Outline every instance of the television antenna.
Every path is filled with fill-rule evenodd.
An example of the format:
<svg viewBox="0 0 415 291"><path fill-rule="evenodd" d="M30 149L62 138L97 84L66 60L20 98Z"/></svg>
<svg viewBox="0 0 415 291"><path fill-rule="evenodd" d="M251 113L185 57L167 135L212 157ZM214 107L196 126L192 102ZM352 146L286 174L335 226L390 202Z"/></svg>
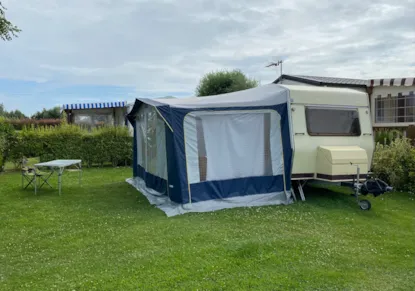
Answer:
<svg viewBox="0 0 415 291"><path fill-rule="evenodd" d="M282 75L282 69L283 61L281 60L276 61L278 62L272 62L268 65L265 67L278 67L279 65L280 69L280 75Z"/></svg>

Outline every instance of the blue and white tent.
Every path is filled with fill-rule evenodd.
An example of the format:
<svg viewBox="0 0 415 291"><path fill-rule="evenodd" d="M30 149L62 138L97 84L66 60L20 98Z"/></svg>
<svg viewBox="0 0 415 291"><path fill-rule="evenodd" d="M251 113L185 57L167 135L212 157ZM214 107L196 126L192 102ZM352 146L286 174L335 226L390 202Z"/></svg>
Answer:
<svg viewBox="0 0 415 291"><path fill-rule="evenodd" d="M169 217L188 212L201 212L243 206L256 206L291 203L291 173L293 153L290 129L289 90L275 83L256 88L217 96L168 99L137 99L128 117L134 128L134 153L133 178L126 180L148 198L150 202L164 211Z"/></svg>

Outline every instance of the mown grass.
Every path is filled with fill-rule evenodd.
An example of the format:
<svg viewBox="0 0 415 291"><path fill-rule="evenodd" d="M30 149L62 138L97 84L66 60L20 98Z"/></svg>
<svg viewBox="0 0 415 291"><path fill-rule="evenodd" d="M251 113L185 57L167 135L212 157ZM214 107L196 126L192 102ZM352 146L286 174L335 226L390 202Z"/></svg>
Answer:
<svg viewBox="0 0 415 291"><path fill-rule="evenodd" d="M32 191L20 189L20 173L5 173L0 175L0 290L285 290L289 289L314 290L415 290L415 198L406 193L389 193L376 199L372 198L372 211L361 211L350 196L340 191L334 192L324 189L307 190L307 201L285 206L230 209L211 213L189 214L168 218L159 210L149 205L145 198L123 180L131 174L130 168L113 169L89 169L84 172L83 185L77 186L77 172L64 175L62 197L55 190L43 188L36 197Z"/></svg>

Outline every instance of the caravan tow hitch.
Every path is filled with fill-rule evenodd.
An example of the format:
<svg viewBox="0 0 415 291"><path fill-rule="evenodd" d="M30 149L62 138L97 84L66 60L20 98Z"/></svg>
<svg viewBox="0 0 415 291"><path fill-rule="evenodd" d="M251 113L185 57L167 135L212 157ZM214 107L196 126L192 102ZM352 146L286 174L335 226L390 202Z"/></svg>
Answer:
<svg viewBox="0 0 415 291"><path fill-rule="evenodd" d="M352 185L354 190L354 195L359 206L363 210L370 210L371 206L370 200L363 199L359 199L359 195L365 195L372 194L376 197L386 192L389 192L393 190L393 187L389 186L386 182L376 178L372 178L368 176L366 180L362 183L360 183L360 168L357 164L357 169L356 182L354 180ZM347 183L344 183L345 186L351 186Z"/></svg>

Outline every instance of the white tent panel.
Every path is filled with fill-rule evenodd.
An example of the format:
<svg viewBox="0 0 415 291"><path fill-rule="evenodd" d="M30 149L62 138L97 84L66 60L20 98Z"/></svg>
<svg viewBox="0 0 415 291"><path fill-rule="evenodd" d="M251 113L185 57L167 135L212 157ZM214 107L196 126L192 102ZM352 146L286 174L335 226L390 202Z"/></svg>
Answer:
<svg viewBox="0 0 415 291"><path fill-rule="evenodd" d="M283 171L283 154L280 125L280 116L276 111L265 109L264 110L236 111L197 111L189 113L184 120L184 129L187 173L189 184L197 183L204 181L224 180L237 178L276 175L281 175ZM265 121L268 116L269 120L266 127Z"/></svg>
<svg viewBox="0 0 415 291"><path fill-rule="evenodd" d="M280 115L276 112L272 112L270 115L270 143L270 148L272 164L272 173L274 176L283 174L284 170L284 160L282 140L281 129L280 124L281 119Z"/></svg>
<svg viewBox="0 0 415 291"><path fill-rule="evenodd" d="M156 159L157 159L156 166L156 170L155 175L167 180L167 165L166 150L165 129L165 125L163 120L158 116L157 120L156 133L157 152Z"/></svg>
<svg viewBox="0 0 415 291"><path fill-rule="evenodd" d="M202 122L205 135L205 139L207 158L207 173L206 180L211 181L247 177L262 176L264 172L264 131L262 130L264 126L264 114L257 113L255 114L239 113L241 114L209 115L202 116Z"/></svg>
<svg viewBox="0 0 415 291"><path fill-rule="evenodd" d="M143 141L142 132L140 122L141 122L140 120L136 120L135 123L136 137L137 155L137 164L141 166L143 166L143 157L142 153Z"/></svg>
<svg viewBox="0 0 415 291"><path fill-rule="evenodd" d="M199 161L198 143L197 136L196 121L196 117L194 113L191 113L186 116L184 120L185 145L186 158L188 178L188 184L196 183L200 182Z"/></svg>

